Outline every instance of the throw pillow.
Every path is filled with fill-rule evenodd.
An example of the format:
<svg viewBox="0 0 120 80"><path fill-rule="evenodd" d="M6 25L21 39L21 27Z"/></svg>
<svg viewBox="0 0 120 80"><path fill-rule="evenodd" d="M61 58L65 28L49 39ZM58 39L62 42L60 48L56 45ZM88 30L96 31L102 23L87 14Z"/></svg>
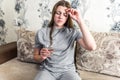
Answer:
<svg viewBox="0 0 120 80"><path fill-rule="evenodd" d="M120 33L112 32L92 32L92 34L95 39L97 45L97 49L93 51L90 51L86 50L83 48L77 43L76 54L76 66L78 70L83 70L95 72L100 73L116 76L120 77Z"/></svg>
<svg viewBox="0 0 120 80"><path fill-rule="evenodd" d="M19 60L27 62L36 62L33 58L34 44L35 44L34 40L35 36L35 32L26 30L24 29L19 29L18 31L18 35L17 46L17 50L18 54L17 52L18 56L17 54L18 61Z"/></svg>

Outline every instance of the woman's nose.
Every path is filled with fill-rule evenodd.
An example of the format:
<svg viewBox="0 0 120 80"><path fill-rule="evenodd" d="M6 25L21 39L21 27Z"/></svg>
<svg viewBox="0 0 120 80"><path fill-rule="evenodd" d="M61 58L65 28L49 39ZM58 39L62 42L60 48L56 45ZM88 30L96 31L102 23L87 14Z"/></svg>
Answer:
<svg viewBox="0 0 120 80"><path fill-rule="evenodd" d="M60 19L63 18L63 14L60 14L59 17Z"/></svg>

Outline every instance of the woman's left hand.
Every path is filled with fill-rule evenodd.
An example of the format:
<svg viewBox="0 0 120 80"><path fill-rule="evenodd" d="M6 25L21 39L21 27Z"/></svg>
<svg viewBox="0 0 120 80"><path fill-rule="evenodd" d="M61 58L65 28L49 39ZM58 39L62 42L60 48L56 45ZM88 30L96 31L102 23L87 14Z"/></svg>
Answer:
<svg viewBox="0 0 120 80"><path fill-rule="evenodd" d="M70 16L73 20L78 21L81 17L80 12L79 14L78 10L71 8L70 8L66 10Z"/></svg>

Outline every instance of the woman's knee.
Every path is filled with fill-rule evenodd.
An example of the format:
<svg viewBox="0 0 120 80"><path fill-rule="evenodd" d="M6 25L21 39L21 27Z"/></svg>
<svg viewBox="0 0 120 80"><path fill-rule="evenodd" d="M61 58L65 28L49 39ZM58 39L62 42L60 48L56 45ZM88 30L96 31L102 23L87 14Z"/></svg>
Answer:
<svg viewBox="0 0 120 80"><path fill-rule="evenodd" d="M78 74L77 72L69 71L64 73L63 73L61 77L60 76L60 80L81 80L81 78Z"/></svg>
<svg viewBox="0 0 120 80"><path fill-rule="evenodd" d="M45 70L43 70L39 72L36 76L34 80L55 80L55 78L51 75L49 71Z"/></svg>

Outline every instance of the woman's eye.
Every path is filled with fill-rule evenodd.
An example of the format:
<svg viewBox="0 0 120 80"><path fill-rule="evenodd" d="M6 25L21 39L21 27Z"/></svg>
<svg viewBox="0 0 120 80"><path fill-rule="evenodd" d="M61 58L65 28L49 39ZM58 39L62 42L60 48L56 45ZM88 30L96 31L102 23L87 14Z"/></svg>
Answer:
<svg viewBox="0 0 120 80"><path fill-rule="evenodd" d="M58 15L62 15L66 17L69 15L67 13L63 13L59 11L56 11L57 16Z"/></svg>
<svg viewBox="0 0 120 80"><path fill-rule="evenodd" d="M68 16L66 12L64 15L66 18Z"/></svg>
<svg viewBox="0 0 120 80"><path fill-rule="evenodd" d="M61 13L60 12L56 12L56 14L60 15Z"/></svg>

